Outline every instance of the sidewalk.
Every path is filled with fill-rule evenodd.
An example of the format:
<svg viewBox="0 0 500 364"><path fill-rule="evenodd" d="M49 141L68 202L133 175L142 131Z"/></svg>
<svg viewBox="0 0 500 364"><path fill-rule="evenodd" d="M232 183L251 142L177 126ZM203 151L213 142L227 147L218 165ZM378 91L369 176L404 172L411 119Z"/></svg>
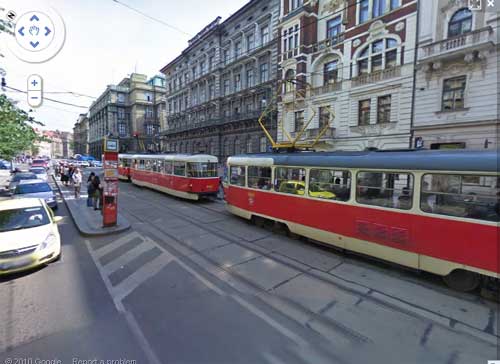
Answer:
<svg viewBox="0 0 500 364"><path fill-rule="evenodd" d="M109 235L122 232L130 228L130 224L119 212L118 214L117 225L113 227L103 227L101 211L96 211L92 208L87 206L86 202L87 198L86 188L82 188L81 196L78 200L74 198L74 192L71 186L65 187L59 179L54 176L52 176L71 215L78 229L82 235L89 236L96 236Z"/></svg>

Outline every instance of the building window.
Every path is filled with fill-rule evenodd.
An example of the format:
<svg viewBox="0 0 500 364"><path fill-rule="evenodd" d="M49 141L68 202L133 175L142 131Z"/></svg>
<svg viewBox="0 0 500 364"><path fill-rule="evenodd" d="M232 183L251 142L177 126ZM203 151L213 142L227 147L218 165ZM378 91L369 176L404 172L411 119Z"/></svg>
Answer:
<svg viewBox="0 0 500 364"><path fill-rule="evenodd" d="M299 40L299 28L298 24L293 27L291 27L283 31L283 51L285 58L289 58L293 56L298 54Z"/></svg>
<svg viewBox="0 0 500 364"><path fill-rule="evenodd" d="M450 20L448 27L448 37L452 37L467 33L471 31L472 25L472 13L468 8L463 8L454 13L454 14Z"/></svg>
<svg viewBox="0 0 500 364"><path fill-rule="evenodd" d="M150 124L147 124L146 127L146 134L149 136L153 135L155 130L154 125Z"/></svg>
<svg viewBox="0 0 500 364"><path fill-rule="evenodd" d="M118 103L124 103L125 101L125 94L118 93L120 94L117 95L117 99Z"/></svg>
<svg viewBox="0 0 500 364"><path fill-rule="evenodd" d="M242 46L241 41L236 41L238 42L235 42L234 50L234 54L235 60L239 58L241 56L242 50Z"/></svg>
<svg viewBox="0 0 500 364"><path fill-rule="evenodd" d="M391 105L391 95L388 95L384 96L378 97L377 104L377 123L389 123L390 121Z"/></svg>
<svg viewBox="0 0 500 364"><path fill-rule="evenodd" d="M336 60L329 62L324 65L323 75L324 81L324 85L328 85L329 84L337 81L338 73L338 62L339 61Z"/></svg>
<svg viewBox="0 0 500 364"><path fill-rule="evenodd" d="M259 143L259 149L261 153L263 153L267 151L267 138L265 137L261 137Z"/></svg>
<svg viewBox="0 0 500 364"><path fill-rule="evenodd" d="M120 123L118 124L118 128L119 136L121 137L125 137L127 135L127 131L126 124L122 123Z"/></svg>
<svg viewBox="0 0 500 364"><path fill-rule="evenodd" d="M285 75L285 92L287 93L296 91L295 90L296 85L295 87L296 82L295 77L295 71L292 69L288 69Z"/></svg>
<svg viewBox="0 0 500 364"><path fill-rule="evenodd" d="M368 99L367 100L363 100L359 101L358 112L358 124L361 125L369 125L370 123L370 107L371 101L372 100Z"/></svg>
<svg viewBox="0 0 500 364"><path fill-rule="evenodd" d="M246 41L247 53L249 53L253 51L255 46L255 38L253 33L248 35L247 34Z"/></svg>
<svg viewBox="0 0 500 364"><path fill-rule="evenodd" d="M290 11L295 11L293 10L297 9L303 5L303 0L290 0Z"/></svg>
<svg viewBox="0 0 500 364"><path fill-rule="evenodd" d="M400 0L390 0L390 10L393 10L399 7L400 5Z"/></svg>
<svg viewBox="0 0 500 364"><path fill-rule="evenodd" d="M327 38L337 41L338 37L341 32L341 16L337 16L327 22Z"/></svg>
<svg viewBox="0 0 500 364"><path fill-rule="evenodd" d="M464 108L464 96L466 84L466 76L457 77L444 80L443 84L442 107L442 111L450 111L459 110Z"/></svg>
<svg viewBox="0 0 500 364"><path fill-rule="evenodd" d="M329 125L330 121L331 112L329 111L331 110L330 106L319 107L319 128L322 129L327 125Z"/></svg>
<svg viewBox="0 0 500 364"><path fill-rule="evenodd" d="M229 62L229 51L226 49L224 49L223 54L223 59L224 65L227 65Z"/></svg>
<svg viewBox="0 0 500 364"><path fill-rule="evenodd" d="M392 38L387 38L378 40L367 45L359 55L357 59L358 75L365 74L365 73L374 72L397 66L398 62L397 56L398 52L398 44L396 40Z"/></svg>
<svg viewBox="0 0 500 364"><path fill-rule="evenodd" d="M235 91L237 92L241 90L241 74L236 74L235 76L234 74L234 79Z"/></svg>
<svg viewBox="0 0 500 364"><path fill-rule="evenodd" d="M224 95L229 95L230 93L230 81L229 79L225 79L223 84L224 90Z"/></svg>
<svg viewBox="0 0 500 364"><path fill-rule="evenodd" d="M268 25L261 27L261 45L263 45L267 44L270 40L270 32L269 25Z"/></svg>
<svg viewBox="0 0 500 364"><path fill-rule="evenodd" d="M253 150L252 145L253 145L252 140L250 137L247 141L247 151L245 152L250 153L252 153L252 148Z"/></svg>
<svg viewBox="0 0 500 364"><path fill-rule="evenodd" d="M368 20L369 16L369 0L361 0L359 3L359 23L362 23Z"/></svg>
<svg viewBox="0 0 500 364"><path fill-rule="evenodd" d="M210 72L213 68L214 64L214 56L210 56L208 62L209 62L208 64L209 70Z"/></svg>
<svg viewBox="0 0 500 364"><path fill-rule="evenodd" d="M200 75L202 75L206 73L206 65L205 61L201 61L203 62L200 62Z"/></svg>
<svg viewBox="0 0 500 364"><path fill-rule="evenodd" d="M119 108L117 109L118 119L121 120L125 119L125 109L121 108Z"/></svg>
<svg viewBox="0 0 500 364"><path fill-rule="evenodd" d="M254 70L252 69L248 69L246 72L246 81L247 87L253 87L254 85Z"/></svg>
<svg viewBox="0 0 500 364"><path fill-rule="evenodd" d="M261 83L263 83L269 81L269 64L267 63L262 63L260 66L260 79Z"/></svg>
<svg viewBox="0 0 500 364"><path fill-rule="evenodd" d="M209 99L212 100L215 96L215 89L214 84L209 84L208 88L209 92Z"/></svg>
<svg viewBox="0 0 500 364"><path fill-rule="evenodd" d="M304 127L304 111L298 111L294 113L294 120L295 126L294 124L295 129L293 129L297 132L301 132Z"/></svg>
<svg viewBox="0 0 500 364"><path fill-rule="evenodd" d="M384 14L386 9L385 8L386 4L386 0L373 0L372 8L372 12L373 18L378 17Z"/></svg>

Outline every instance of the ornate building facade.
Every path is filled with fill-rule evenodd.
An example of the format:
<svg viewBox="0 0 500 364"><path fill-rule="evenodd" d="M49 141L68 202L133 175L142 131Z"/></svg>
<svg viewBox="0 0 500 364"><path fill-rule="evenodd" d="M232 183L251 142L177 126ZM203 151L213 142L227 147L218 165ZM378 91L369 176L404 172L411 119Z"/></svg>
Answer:
<svg viewBox="0 0 500 364"><path fill-rule="evenodd" d="M277 72L277 28L279 17L279 0L253 0L223 22L218 18L206 27L190 40L187 48L175 59L164 67L161 71L166 77L167 87L167 123L162 131L163 141L163 150L184 153L208 153L218 156L222 163L230 155L241 153L267 151L269 143L258 123L258 119L264 109L272 104ZM276 134L276 113L271 113L264 121L271 134Z"/></svg>
<svg viewBox="0 0 500 364"><path fill-rule="evenodd" d="M285 82L279 107L279 118L287 132L293 137L309 122L303 138L309 140L316 138L321 130L329 124L317 149L362 150L368 148L390 149L395 148L407 148L410 144L411 134L412 104L417 23L417 0L324 0L309 1L295 0L281 0L281 13L279 31L281 35L279 64L280 68L280 78ZM278 139L286 141L286 136L281 132Z"/></svg>
<svg viewBox="0 0 500 364"><path fill-rule="evenodd" d="M496 11L470 11L467 1L454 1L437 0L420 2L418 66L416 76L414 137L416 146L432 149L451 148L483 149L498 148L499 108L498 95L498 54L499 48L498 35L499 17Z"/></svg>
<svg viewBox="0 0 500 364"><path fill-rule="evenodd" d="M73 131L74 154L88 155L89 151L88 137L89 131L89 122L87 114L80 114L77 121L74 126Z"/></svg>
<svg viewBox="0 0 500 364"><path fill-rule="evenodd" d="M124 79L117 85L109 85L104 92L91 106L89 110L89 153L99 159L103 150L103 141L106 136L112 136L120 140L120 148L122 152L135 152L160 151L160 130L165 117L165 81L163 76L156 76L148 80L146 75L134 73Z"/></svg>

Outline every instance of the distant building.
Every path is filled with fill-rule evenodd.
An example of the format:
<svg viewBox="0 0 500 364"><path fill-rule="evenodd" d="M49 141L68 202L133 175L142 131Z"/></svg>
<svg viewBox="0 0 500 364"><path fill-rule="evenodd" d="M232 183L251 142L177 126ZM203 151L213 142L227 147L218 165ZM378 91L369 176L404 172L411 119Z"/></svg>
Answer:
<svg viewBox="0 0 500 364"><path fill-rule="evenodd" d="M436 1L420 1L418 66L416 76L414 136L414 145L430 149L457 148L477 149L498 148L499 113L498 92L498 57L499 47L498 28L500 24L498 13L494 12L469 10L467 1L434 0Z"/></svg>
<svg viewBox="0 0 500 364"><path fill-rule="evenodd" d="M164 150L186 153L208 153L218 156L221 162L231 155L240 153L266 151L269 143L258 123L259 117L264 109L272 103L276 85L277 65L277 29L280 7L279 0L252 0L223 22L218 18L208 25L189 41L188 47L175 59L165 66L161 71L165 75L167 84L167 122L162 132ZM276 115L271 115L263 121L271 133L276 134Z"/></svg>
<svg viewBox="0 0 500 364"><path fill-rule="evenodd" d="M77 121L74 126L73 130L74 146L74 153L76 154L87 155L89 152L89 143L88 139L89 135L89 122L87 114L80 114Z"/></svg>
<svg viewBox="0 0 500 364"><path fill-rule="evenodd" d="M42 141L34 145L38 151L38 155L34 157L64 158L71 158L73 155L73 149L71 145L73 142L73 137L72 133L59 131L59 130L54 131L48 130L36 130L37 134L41 136L45 137L46 141Z"/></svg>
<svg viewBox="0 0 500 364"><path fill-rule="evenodd" d="M89 108L89 153L97 158L101 157L103 150L103 141L106 136L111 136L120 139L120 151L125 152L135 152L156 151L160 150L160 133L161 124L165 117L164 103L165 91L165 79L161 76L156 76L148 80L146 75L134 73L124 79L117 85L109 85L101 96Z"/></svg>

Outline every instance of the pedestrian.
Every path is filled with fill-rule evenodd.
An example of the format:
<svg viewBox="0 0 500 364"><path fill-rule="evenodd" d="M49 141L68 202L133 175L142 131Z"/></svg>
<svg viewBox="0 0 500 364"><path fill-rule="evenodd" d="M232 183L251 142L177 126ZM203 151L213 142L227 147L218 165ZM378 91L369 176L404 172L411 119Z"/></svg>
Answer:
<svg viewBox="0 0 500 364"><path fill-rule="evenodd" d="M95 175L92 180L93 190L94 188L93 197L93 202L94 210L99 210L102 208L101 199L101 192L102 188L101 184L100 179L97 175Z"/></svg>
<svg viewBox="0 0 500 364"><path fill-rule="evenodd" d="M79 199L80 198L80 194L82 179L82 175L79 169L77 168L75 168L75 170L73 174L72 175L72 180L74 188L75 199Z"/></svg>
<svg viewBox="0 0 500 364"><path fill-rule="evenodd" d="M93 183L93 179L95 178L95 173L93 172L92 171L88 178L87 183L87 191L88 195L87 200L87 207L92 207L93 205L93 197L95 190Z"/></svg>

